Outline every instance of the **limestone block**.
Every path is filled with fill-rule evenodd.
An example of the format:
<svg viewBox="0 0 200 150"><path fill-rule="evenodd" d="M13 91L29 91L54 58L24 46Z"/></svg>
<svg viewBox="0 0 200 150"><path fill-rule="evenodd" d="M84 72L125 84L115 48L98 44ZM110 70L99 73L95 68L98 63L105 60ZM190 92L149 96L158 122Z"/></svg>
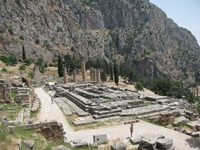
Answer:
<svg viewBox="0 0 200 150"><path fill-rule="evenodd" d="M102 134L100 135L93 135L93 142L99 144L105 143L109 140L107 140L107 135L106 134Z"/></svg>
<svg viewBox="0 0 200 150"><path fill-rule="evenodd" d="M23 142L26 148L29 149L33 149L35 142L32 140L24 140Z"/></svg>
<svg viewBox="0 0 200 150"><path fill-rule="evenodd" d="M164 138L162 139L158 139L157 144L157 149L167 150L173 147L173 139L168 138Z"/></svg>

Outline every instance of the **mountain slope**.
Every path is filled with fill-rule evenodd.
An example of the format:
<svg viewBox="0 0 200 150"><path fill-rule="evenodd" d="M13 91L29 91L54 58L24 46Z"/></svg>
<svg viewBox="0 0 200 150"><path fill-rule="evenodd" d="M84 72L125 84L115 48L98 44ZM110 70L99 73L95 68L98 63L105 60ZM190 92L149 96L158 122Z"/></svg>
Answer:
<svg viewBox="0 0 200 150"><path fill-rule="evenodd" d="M125 64L124 70L130 70L134 69L139 71L143 75L147 76L152 79L161 76L176 78L186 78L194 73L199 67L200 49L194 36L187 29L181 28L172 20L168 18L164 12L147 0L61 0L57 1L49 0L37 0L33 1L27 0L5 0L0 2L0 54L15 54L20 58L23 45L29 57L36 58L42 56L45 60L49 62L57 58L58 53L66 54L67 53L74 53L78 56L86 58L90 57L95 58L105 58L109 61L116 59L120 63Z"/></svg>

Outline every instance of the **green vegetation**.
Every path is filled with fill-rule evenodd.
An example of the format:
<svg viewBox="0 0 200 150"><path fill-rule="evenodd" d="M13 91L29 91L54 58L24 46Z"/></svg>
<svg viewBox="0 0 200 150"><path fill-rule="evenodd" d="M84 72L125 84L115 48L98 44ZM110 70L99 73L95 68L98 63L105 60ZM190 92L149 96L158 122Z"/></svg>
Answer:
<svg viewBox="0 0 200 150"><path fill-rule="evenodd" d="M25 49L23 44L22 49L22 56L23 62L26 58L26 54Z"/></svg>
<svg viewBox="0 0 200 150"><path fill-rule="evenodd" d="M34 77L34 72L32 71L30 72L28 72L28 78L29 76L32 80Z"/></svg>
<svg viewBox="0 0 200 150"><path fill-rule="evenodd" d="M6 73L7 71L7 69L6 68L2 68L1 71L1 72Z"/></svg>
<svg viewBox="0 0 200 150"><path fill-rule="evenodd" d="M39 57L36 62L36 63L39 67L40 72L43 73L44 73L45 68L44 63L44 61L42 57Z"/></svg>
<svg viewBox="0 0 200 150"><path fill-rule="evenodd" d="M23 70L24 72L26 69L26 65L24 64L20 66L19 67L20 72L21 70L21 75Z"/></svg>
<svg viewBox="0 0 200 150"><path fill-rule="evenodd" d="M75 69L80 69L81 67L81 61L74 56L72 57L68 54L66 54L64 58L65 61L64 64L68 69L69 72L70 70L70 72L74 70Z"/></svg>
<svg viewBox="0 0 200 150"><path fill-rule="evenodd" d="M8 104L4 106L4 111L0 111L0 116L5 116L9 118L10 119L15 119L20 111L23 109L20 105L16 104ZM12 94L13 98L15 95L13 92Z"/></svg>
<svg viewBox="0 0 200 150"><path fill-rule="evenodd" d="M137 82L135 86L135 88L139 91L144 91L144 88L140 82Z"/></svg>
<svg viewBox="0 0 200 150"><path fill-rule="evenodd" d="M24 36L19 36L20 41L21 40L24 40Z"/></svg>
<svg viewBox="0 0 200 150"><path fill-rule="evenodd" d="M119 69L117 64L116 63L115 61L114 64L114 77L115 83L118 87L119 77Z"/></svg>
<svg viewBox="0 0 200 150"><path fill-rule="evenodd" d="M0 60L3 61L6 65L10 65L15 66L13 65L17 64L17 58L13 55L8 56L2 55L1 57L0 55Z"/></svg>
<svg viewBox="0 0 200 150"><path fill-rule="evenodd" d="M101 79L104 83L107 79L107 77L105 71L103 70L101 73Z"/></svg>
<svg viewBox="0 0 200 150"><path fill-rule="evenodd" d="M27 57L24 61L24 62L26 66L30 66L32 63L32 59L28 58Z"/></svg>
<svg viewBox="0 0 200 150"><path fill-rule="evenodd" d="M59 54L58 59L58 73L59 77L62 77L64 74L63 62L61 56Z"/></svg>
<svg viewBox="0 0 200 150"><path fill-rule="evenodd" d="M11 98L14 100L17 94L18 93L14 90L11 90Z"/></svg>

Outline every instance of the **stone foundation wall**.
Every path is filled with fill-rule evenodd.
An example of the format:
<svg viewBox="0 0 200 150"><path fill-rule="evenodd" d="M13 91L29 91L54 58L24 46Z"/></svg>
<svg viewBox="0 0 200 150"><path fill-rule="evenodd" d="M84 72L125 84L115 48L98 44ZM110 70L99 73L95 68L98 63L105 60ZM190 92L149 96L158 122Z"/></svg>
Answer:
<svg viewBox="0 0 200 150"><path fill-rule="evenodd" d="M13 130L18 127L19 127L25 130L28 130L33 129L37 132L41 132L45 137L46 139L54 141L55 140L64 140L64 132L62 124L61 124L56 121L52 121L48 122L44 122L32 124L20 126L11 126L7 127L11 130Z"/></svg>

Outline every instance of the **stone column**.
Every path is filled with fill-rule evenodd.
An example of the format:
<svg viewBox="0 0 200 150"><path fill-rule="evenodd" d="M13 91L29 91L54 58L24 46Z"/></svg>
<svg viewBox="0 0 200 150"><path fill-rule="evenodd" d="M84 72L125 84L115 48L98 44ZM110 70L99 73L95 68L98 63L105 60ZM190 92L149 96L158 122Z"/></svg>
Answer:
<svg viewBox="0 0 200 150"><path fill-rule="evenodd" d="M96 82L96 69L94 69L93 72L93 81Z"/></svg>
<svg viewBox="0 0 200 150"><path fill-rule="evenodd" d="M97 69L96 78L97 76L97 82L101 82L100 71L100 69Z"/></svg>
<svg viewBox="0 0 200 150"><path fill-rule="evenodd" d="M85 82L86 80L86 73L85 64L85 60L83 60L82 63L82 81Z"/></svg>
<svg viewBox="0 0 200 150"><path fill-rule="evenodd" d="M93 68L91 66L90 71L90 80L92 83L93 79Z"/></svg>
<svg viewBox="0 0 200 150"><path fill-rule="evenodd" d="M76 83L77 82L76 75L76 70L74 70L73 73L73 82Z"/></svg>
<svg viewBox="0 0 200 150"><path fill-rule="evenodd" d="M35 77L34 75L36 87L39 86L41 80L39 68L39 65L35 64L35 71L34 69L35 73L34 71Z"/></svg>
<svg viewBox="0 0 200 150"><path fill-rule="evenodd" d="M64 84L68 83L68 80L67 71L66 67L64 67Z"/></svg>

